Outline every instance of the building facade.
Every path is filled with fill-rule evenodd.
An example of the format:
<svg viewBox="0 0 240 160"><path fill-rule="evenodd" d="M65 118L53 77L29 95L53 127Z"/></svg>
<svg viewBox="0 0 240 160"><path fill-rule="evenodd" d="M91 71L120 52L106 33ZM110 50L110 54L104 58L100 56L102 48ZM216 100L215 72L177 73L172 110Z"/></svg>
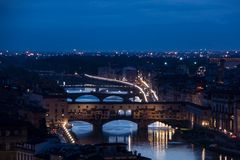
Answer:
<svg viewBox="0 0 240 160"><path fill-rule="evenodd" d="M206 104L207 105L211 107L211 125L213 128L223 132L227 134L233 134L240 137L240 93L239 91L234 89L235 90L226 89L225 87L223 88L216 88L212 89L207 93L205 98L207 99Z"/></svg>
<svg viewBox="0 0 240 160"><path fill-rule="evenodd" d="M43 108L45 108L47 110L46 115L46 123L47 127L59 126L64 120L68 118L68 104L64 95L46 95L48 96L44 96L43 101Z"/></svg>

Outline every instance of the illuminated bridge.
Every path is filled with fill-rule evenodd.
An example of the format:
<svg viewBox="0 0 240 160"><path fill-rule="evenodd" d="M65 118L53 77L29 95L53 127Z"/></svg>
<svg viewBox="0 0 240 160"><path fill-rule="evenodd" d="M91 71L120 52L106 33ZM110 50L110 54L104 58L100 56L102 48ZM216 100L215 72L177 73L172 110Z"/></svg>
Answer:
<svg viewBox="0 0 240 160"><path fill-rule="evenodd" d="M115 96L122 99L123 101L121 102L127 102L131 101L128 99L135 99L133 98L138 97L144 102L148 102L148 100L145 91L139 86L135 84L119 80L106 78L97 76L88 75L88 74L81 75L75 74L77 75L67 74L53 74L49 75L43 75L41 76L46 76L51 79L55 80L59 85L63 87L67 90L71 88L73 89L76 88L92 88L93 90L87 93L88 92L81 92L79 93L75 92L73 93L67 92L68 97L70 102L76 102L77 98L85 95L89 95L99 98L99 102L103 102L105 98L107 98L111 96ZM102 89L116 90L128 92L126 93L128 94L123 94L106 92L102 92L101 88Z"/></svg>
<svg viewBox="0 0 240 160"><path fill-rule="evenodd" d="M138 95L132 93L122 94L117 93L113 92L102 92L96 91L94 92L89 92L91 93L86 92L78 93L67 93L67 101L70 102L76 102L74 103L81 102L88 102L87 98L88 99L89 97L89 101L96 102L110 102L114 101L119 102L130 102L135 101L136 97L140 94L136 94Z"/></svg>
<svg viewBox="0 0 240 160"><path fill-rule="evenodd" d="M68 116L67 121L84 121L92 124L96 128L101 128L105 124L111 121L116 120L128 120L137 123L138 128L147 129L147 126L152 123L157 121L166 123L174 126L178 123L183 122L188 122L190 126L190 124L209 125L209 113L207 108L190 103L182 102L157 102L153 103L79 103L68 103Z"/></svg>

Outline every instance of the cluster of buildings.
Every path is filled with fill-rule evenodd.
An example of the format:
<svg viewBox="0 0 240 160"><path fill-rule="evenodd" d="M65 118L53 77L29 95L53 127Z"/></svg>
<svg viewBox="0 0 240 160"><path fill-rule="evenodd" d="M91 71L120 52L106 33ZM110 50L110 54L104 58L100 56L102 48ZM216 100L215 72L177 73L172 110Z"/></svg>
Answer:
<svg viewBox="0 0 240 160"><path fill-rule="evenodd" d="M216 58L213 62L219 63L218 65L212 63L206 64L206 67L202 66L197 68L195 75L192 75L187 72L183 72L184 74L168 72L161 73L153 80L155 88L157 91L160 101L181 101L188 102L199 105L209 110L209 128L217 130L231 137L235 138L240 136L240 126L239 122L240 118L239 116L240 100L239 94L240 94L239 82L240 78L238 75L239 71L239 67L234 67L231 69L227 68L227 62L238 62L238 59L226 59Z"/></svg>
<svg viewBox="0 0 240 160"><path fill-rule="evenodd" d="M0 81L0 159L16 159L21 160L44 159L48 158L57 159L63 159L67 156L77 159L89 159L98 157L100 159L113 159L117 157L124 159L138 159L143 158L135 153L126 152L124 144L101 144L97 145L81 146L73 144L62 144L58 142L49 150L44 151L36 157L39 147L43 145L50 134L57 136L58 130L65 122L76 120L81 120L89 122L98 127L109 121L120 119L127 119L137 123L141 129L146 129L151 122L162 121L169 123L173 126L178 122L187 122L191 127L195 125L209 128L220 132L232 138L240 138L240 92L239 83L240 77L235 74L239 72L239 68L234 67L230 72L223 73L226 69L221 61L219 68L213 65L193 67L197 64L191 61L193 69L184 64L177 65L173 70L165 68L159 71L154 70L149 77L147 72L142 71L144 77L148 76L151 86L156 92L159 98L158 102L139 103L135 102L98 102L92 103L88 102L82 103L67 101L68 95L61 89L46 80L42 80L35 84L33 90L29 82L34 80L28 78L28 82L20 79L13 86L12 78L8 79L3 76ZM133 67L125 67L121 69L113 69L109 67L100 67L97 74L102 77L125 80L134 83L139 71ZM61 152L66 149L75 150L77 152ZM168 63L162 63L167 67Z"/></svg>
<svg viewBox="0 0 240 160"><path fill-rule="evenodd" d="M61 137L60 133L58 129L67 118L69 114L68 107L64 93L50 93L46 94L34 93L28 90L23 90L19 88L8 85L1 85L0 90L0 160L39 160L52 159L56 160L71 159L87 160L96 159L118 159L149 160L136 152L127 151L127 145L125 144L118 143L86 145L82 145L67 143L69 141L62 141L61 138L65 139L66 137ZM49 130L50 128L54 130Z"/></svg>
<svg viewBox="0 0 240 160"><path fill-rule="evenodd" d="M10 159L14 160L15 159L34 159L34 152L32 152L33 146L43 140L47 135L47 129L45 125L45 116L46 110L40 106L26 101L25 97L22 91L17 88L13 87L5 86L1 86L0 91L0 151L0 160Z"/></svg>
<svg viewBox="0 0 240 160"><path fill-rule="evenodd" d="M220 86L214 86L216 87L209 88L204 91L199 91L195 93L187 93L189 92L182 93L182 97L173 97L176 99L168 99L172 101L140 103L123 102L121 103L107 102L103 103L94 102L96 103L87 102L83 103L71 102L66 102L67 95L49 95L43 100L45 109L49 111L46 114L46 121L48 126L59 126L63 121L80 120L87 121L93 124L99 123L100 121L103 123L117 119L129 119L146 127L150 122L174 120L178 121L185 120L195 124L221 131L232 136L240 136L240 94L239 89ZM146 123L143 123L144 119Z"/></svg>

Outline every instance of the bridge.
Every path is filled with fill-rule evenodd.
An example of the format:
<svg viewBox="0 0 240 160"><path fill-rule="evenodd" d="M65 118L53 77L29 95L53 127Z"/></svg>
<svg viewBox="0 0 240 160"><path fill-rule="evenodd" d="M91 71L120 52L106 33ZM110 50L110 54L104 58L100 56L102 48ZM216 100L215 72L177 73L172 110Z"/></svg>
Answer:
<svg viewBox="0 0 240 160"><path fill-rule="evenodd" d="M123 94L115 93L111 93L110 91L110 93L95 91L96 92L91 92L87 93L89 92L75 93L67 93L67 97L69 102L73 102L77 103L78 102L78 98L82 98L87 96L90 97L94 98L96 100L94 101L101 102L106 102L111 101L111 98L116 98L120 101L118 102L131 102L131 97L134 100L137 95L133 93Z"/></svg>
<svg viewBox="0 0 240 160"><path fill-rule="evenodd" d="M204 125L208 125L210 123L209 116L208 108L207 108L190 103L184 102L155 102L153 103L83 103L79 104L75 103L69 103L68 108L68 116L67 121L84 121L92 124L97 129L101 128L104 124L114 120L128 120L137 123L139 128L143 129L147 129L149 124L157 121L164 122L173 126L175 126L183 122L192 122L192 124Z"/></svg>
<svg viewBox="0 0 240 160"><path fill-rule="evenodd" d="M92 92L87 94L88 93L67 93L69 98L71 98L74 103L75 99L81 96L86 95L91 95L95 96L102 102L104 98L108 98L106 97L110 96L109 92L104 95L104 93L99 92L99 88L118 89L124 91L128 91L129 96L123 95L120 96L116 94L112 94L110 95L113 96L117 96L123 98L124 103L125 102L129 102L129 98L133 98L137 96L142 99L143 102L148 102L148 99L146 94L144 90L139 86L135 84L129 82L113 79L96 76L94 76L86 74L82 75L74 74L75 75L69 74L60 74L54 73L56 74L50 73L52 74L43 74L40 76L46 76L46 77L56 81L60 86L66 89L71 88L79 88L84 87L89 88L93 88L96 90Z"/></svg>

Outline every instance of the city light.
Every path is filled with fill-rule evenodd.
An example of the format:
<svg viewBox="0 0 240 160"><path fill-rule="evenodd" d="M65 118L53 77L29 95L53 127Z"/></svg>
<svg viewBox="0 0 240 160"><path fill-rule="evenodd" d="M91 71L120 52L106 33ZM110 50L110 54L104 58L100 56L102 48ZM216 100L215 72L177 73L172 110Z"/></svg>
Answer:
<svg viewBox="0 0 240 160"><path fill-rule="evenodd" d="M67 159L144 160L227 160L240 159L240 26L240 0L182 0L138 0L128 1L104 0L44 1L30 0L16 2L11 0L1 0L0 7L1 27L0 66L0 160Z"/></svg>
<svg viewBox="0 0 240 160"><path fill-rule="evenodd" d="M143 79L139 74L138 78L143 85L144 86L148 89L146 90L150 90L150 93L152 93L154 98L156 99L153 101L158 101L159 99L156 93L153 89L151 89L149 84L147 84L147 82L143 80ZM149 95L149 94L147 91L148 95Z"/></svg>
<svg viewBox="0 0 240 160"><path fill-rule="evenodd" d="M71 134L66 127L67 123L68 122L63 122L62 127L64 131L71 143L75 143L75 141Z"/></svg>
<svg viewBox="0 0 240 160"><path fill-rule="evenodd" d="M145 102L149 102L148 101L146 94L143 89L139 86L132 83L119 80L107 78L97 76L93 76L88 74L84 74L85 76L89 78L101 80L113 82L116 82L131 86L132 86L136 88L143 94Z"/></svg>

